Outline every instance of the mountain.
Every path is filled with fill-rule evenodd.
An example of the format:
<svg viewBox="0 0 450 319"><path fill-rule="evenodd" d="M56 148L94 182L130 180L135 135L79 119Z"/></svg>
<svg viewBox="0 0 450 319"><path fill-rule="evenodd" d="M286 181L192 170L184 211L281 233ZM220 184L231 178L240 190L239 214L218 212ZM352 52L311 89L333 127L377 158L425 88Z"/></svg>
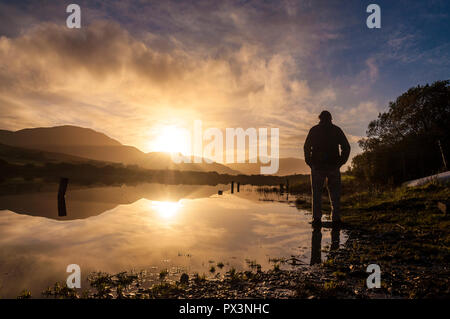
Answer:
<svg viewBox="0 0 450 319"><path fill-rule="evenodd" d="M238 172L224 165L217 163L208 164L204 163L181 164L177 164L172 161L170 154L157 152L145 153L135 147L124 145L102 133L97 132L91 129L67 125L63 126L43 128L32 128L15 131L0 130L0 143L6 145L74 156L92 160L121 163L129 165L138 165L144 168L151 169L170 169L200 171L214 171L223 174L238 174Z"/></svg>
<svg viewBox="0 0 450 319"><path fill-rule="evenodd" d="M273 175L282 176L298 174L310 174L310 168L308 167L303 159L288 157L290 158L280 158L279 163L279 168L278 172ZM270 165L259 162L257 163L240 163L226 164L227 166L244 174L251 175L260 174L260 166L266 166Z"/></svg>
<svg viewBox="0 0 450 319"><path fill-rule="evenodd" d="M45 145L63 146L70 145L99 146L121 146L121 143L109 137L102 133L97 132L91 129L66 125L68 126L63 126L43 128L32 128L15 131L0 130L0 143L23 147L36 148L36 146Z"/></svg>
<svg viewBox="0 0 450 319"><path fill-rule="evenodd" d="M88 159L81 157L64 154L60 153L48 152L40 150L26 148L0 144L0 160L2 160L12 164L36 164L38 165L44 163L84 163L88 162L94 164L105 165L106 163Z"/></svg>
<svg viewBox="0 0 450 319"><path fill-rule="evenodd" d="M214 162L209 164L204 162L200 163L193 163L193 159L191 159L191 163L174 163L170 153L158 152L151 152L146 154L147 156L139 165L146 168L153 167L159 167L158 169L180 170L193 171L218 172L216 173L235 175L239 174L241 173L228 167L222 164Z"/></svg>

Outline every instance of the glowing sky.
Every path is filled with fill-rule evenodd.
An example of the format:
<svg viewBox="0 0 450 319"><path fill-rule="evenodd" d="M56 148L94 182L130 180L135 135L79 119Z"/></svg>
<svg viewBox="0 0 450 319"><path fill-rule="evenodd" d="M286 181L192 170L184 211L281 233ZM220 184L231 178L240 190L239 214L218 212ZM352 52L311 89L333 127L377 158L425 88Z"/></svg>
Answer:
<svg viewBox="0 0 450 319"><path fill-rule="evenodd" d="M317 122L317 114L325 108L331 111L335 123L343 128L352 144L352 155L359 151L355 143L365 132L368 123L387 107L387 103L410 87L448 78L450 72L449 1L377 1L382 11L382 29L371 30L366 27L366 8L370 1L182 1L0 1L0 129L16 130L31 127L69 124L92 128L144 151L159 150L161 131L168 127L191 130L194 120L203 120L203 128L250 127L280 127L280 156L304 157L301 150L308 129ZM65 7L72 2L78 3L82 11L82 29L67 29Z"/></svg>

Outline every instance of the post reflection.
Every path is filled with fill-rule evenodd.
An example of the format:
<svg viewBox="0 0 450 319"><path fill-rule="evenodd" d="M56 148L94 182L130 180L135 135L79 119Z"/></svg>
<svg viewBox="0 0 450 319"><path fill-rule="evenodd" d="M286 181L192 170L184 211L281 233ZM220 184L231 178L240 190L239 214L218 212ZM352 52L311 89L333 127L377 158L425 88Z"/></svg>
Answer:
<svg viewBox="0 0 450 319"><path fill-rule="evenodd" d="M58 216L67 216L66 204L65 200L65 196L68 184L69 179L64 177L60 178L60 181L58 193Z"/></svg>

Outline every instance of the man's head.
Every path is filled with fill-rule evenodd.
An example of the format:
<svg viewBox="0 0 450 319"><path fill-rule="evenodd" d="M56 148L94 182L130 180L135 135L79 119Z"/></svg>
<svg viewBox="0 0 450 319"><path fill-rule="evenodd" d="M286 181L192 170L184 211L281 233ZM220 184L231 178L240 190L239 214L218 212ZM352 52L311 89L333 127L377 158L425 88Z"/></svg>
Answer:
<svg viewBox="0 0 450 319"><path fill-rule="evenodd" d="M332 118L331 113L325 110L321 112L319 116L320 122L331 122L332 120Z"/></svg>

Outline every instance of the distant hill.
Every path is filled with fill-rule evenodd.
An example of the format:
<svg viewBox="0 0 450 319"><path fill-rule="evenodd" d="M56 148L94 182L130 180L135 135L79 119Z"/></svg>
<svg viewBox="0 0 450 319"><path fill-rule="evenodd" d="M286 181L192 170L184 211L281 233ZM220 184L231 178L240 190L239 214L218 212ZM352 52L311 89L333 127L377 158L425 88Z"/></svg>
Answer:
<svg viewBox="0 0 450 319"><path fill-rule="evenodd" d="M273 175L282 176L300 174L310 174L310 168L308 167L303 159L295 158L281 158L279 161L279 169L278 173ZM226 164L227 166L244 174L251 175L260 174L260 166L266 166L270 165L259 162L257 163L240 163Z"/></svg>
<svg viewBox="0 0 450 319"><path fill-rule="evenodd" d="M39 128L30 128L17 131L0 130L0 143L16 146L35 148L40 145L67 146L79 145L88 146L121 146L121 143L109 137L102 133L97 132L91 129L68 125L64 126Z"/></svg>
<svg viewBox="0 0 450 319"><path fill-rule="evenodd" d="M200 171L214 171L223 174L237 174L240 173L224 165L218 163L208 164L204 163L180 164L173 163L170 154L154 152L152 153L145 153L132 146L126 146L102 133L97 132L91 129L74 126L57 126L59 127L37 128L32 128L15 131L0 130L0 143L6 145L68 155L92 160L121 163L129 165L134 164L149 169L170 169Z"/></svg>
<svg viewBox="0 0 450 319"><path fill-rule="evenodd" d="M146 168L161 169L172 169L197 171L212 172L216 172L221 174L225 174L236 175L241 173L222 164L214 162L210 164L204 163L183 163L177 164L173 162L170 153L156 152L151 152L146 154L147 155L143 161L139 165Z"/></svg>
<svg viewBox="0 0 450 319"><path fill-rule="evenodd" d="M76 156L69 155L60 153L50 152L39 150L26 148L0 144L0 159L12 164L33 164L37 165L45 163L83 163L88 162L92 164L97 164L104 165L108 163L88 159Z"/></svg>

